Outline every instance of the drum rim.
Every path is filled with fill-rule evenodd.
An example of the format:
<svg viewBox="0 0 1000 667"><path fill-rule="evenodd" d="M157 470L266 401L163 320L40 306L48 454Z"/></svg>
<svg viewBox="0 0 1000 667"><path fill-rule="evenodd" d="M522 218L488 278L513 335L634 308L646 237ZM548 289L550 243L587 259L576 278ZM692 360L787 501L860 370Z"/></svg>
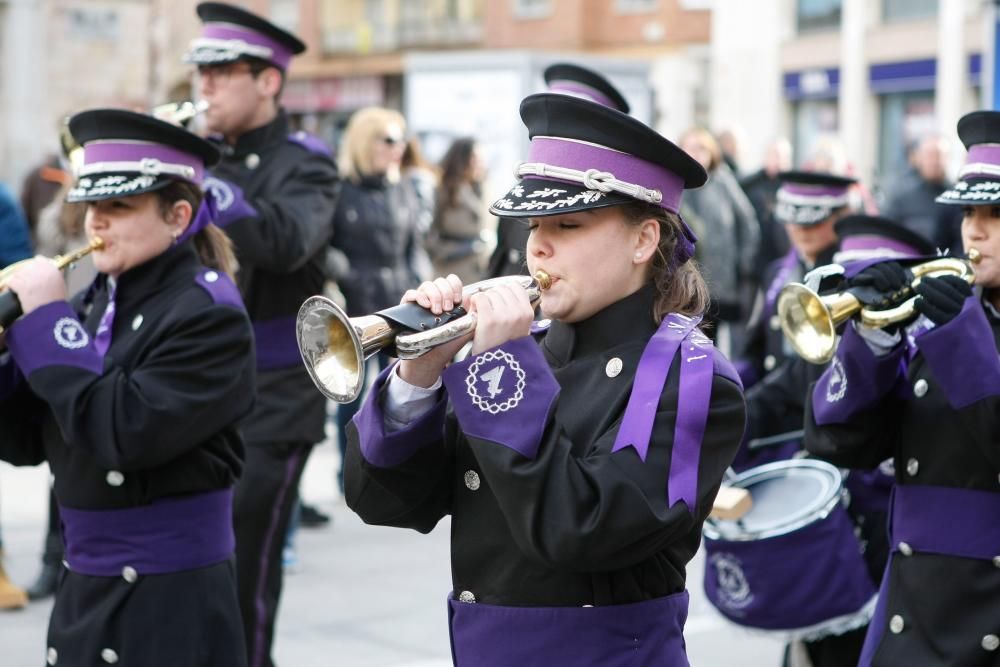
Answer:
<svg viewBox="0 0 1000 667"><path fill-rule="evenodd" d="M817 501L817 505L805 512L793 515L787 523L755 531L742 530L741 534L734 536L724 536L717 526L724 524L739 525L739 520L714 519L708 518L703 525L703 533L706 540L725 542L747 542L785 535L793 532L826 518L840 504L843 488L843 477L839 469L827 462L814 459L792 459L765 464L743 471L728 481L732 487L745 488L748 481L759 481L775 477L776 473L790 468L810 469L823 473L831 480L832 494L826 488L823 493L829 493L829 497L823 501Z"/></svg>

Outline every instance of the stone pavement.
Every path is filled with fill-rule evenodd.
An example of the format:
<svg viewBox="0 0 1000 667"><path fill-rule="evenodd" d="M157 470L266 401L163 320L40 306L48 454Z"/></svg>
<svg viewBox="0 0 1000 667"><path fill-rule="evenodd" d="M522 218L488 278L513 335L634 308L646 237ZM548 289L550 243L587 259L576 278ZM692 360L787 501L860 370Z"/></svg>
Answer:
<svg viewBox="0 0 1000 667"><path fill-rule="evenodd" d="M448 562L449 523L445 520L428 536L405 530L366 526L338 499L333 480L338 456L327 443L315 451L306 470L302 492L307 501L334 515L332 527L300 530L297 541L298 566L286 576L276 643L276 660L279 667L447 667L451 664L446 623L446 596L450 586ZM47 468L15 468L0 462L0 516L8 570L16 581L27 585L37 573L46 517ZM693 667L778 667L782 648L776 640L751 634L727 624L707 603L701 590L701 557L688 566L692 608L685 632ZM22 611L0 613L0 667L41 667L44 663L45 635L50 603L42 601Z"/></svg>

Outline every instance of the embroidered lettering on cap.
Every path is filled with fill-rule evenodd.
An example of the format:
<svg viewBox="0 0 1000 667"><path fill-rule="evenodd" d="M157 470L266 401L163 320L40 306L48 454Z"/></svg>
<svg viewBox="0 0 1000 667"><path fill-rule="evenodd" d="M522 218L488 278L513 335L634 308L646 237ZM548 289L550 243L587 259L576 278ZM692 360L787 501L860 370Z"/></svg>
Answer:
<svg viewBox="0 0 1000 667"><path fill-rule="evenodd" d="M56 323L53 332L56 342L62 347L68 349L79 349L89 345L89 337L82 325L78 320L67 317L59 319Z"/></svg>
<svg viewBox="0 0 1000 667"><path fill-rule="evenodd" d="M835 358L831 361L830 373L827 385L826 400L831 403L839 401L845 396L847 388L847 381L845 369L839 359Z"/></svg>
<svg viewBox="0 0 1000 667"><path fill-rule="evenodd" d="M497 414L514 408L523 400L526 375L519 363L512 355L502 350L494 350L482 354L469 367L466 379L467 392L473 402L481 411ZM494 400L502 397L505 400Z"/></svg>
<svg viewBox="0 0 1000 667"><path fill-rule="evenodd" d="M227 183L215 177L205 177L202 188L207 192L211 192L216 202L217 207L220 212L228 209L234 203L235 197L234 193Z"/></svg>

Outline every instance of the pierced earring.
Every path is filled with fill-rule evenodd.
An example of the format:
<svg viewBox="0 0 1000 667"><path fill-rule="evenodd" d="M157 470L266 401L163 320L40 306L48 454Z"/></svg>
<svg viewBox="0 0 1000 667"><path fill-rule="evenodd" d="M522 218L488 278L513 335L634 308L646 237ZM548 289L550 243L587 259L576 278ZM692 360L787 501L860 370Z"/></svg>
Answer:
<svg viewBox="0 0 1000 667"><path fill-rule="evenodd" d="M640 252L636 252L635 254L635 258L638 259L639 259L642 257L642 253Z"/></svg>

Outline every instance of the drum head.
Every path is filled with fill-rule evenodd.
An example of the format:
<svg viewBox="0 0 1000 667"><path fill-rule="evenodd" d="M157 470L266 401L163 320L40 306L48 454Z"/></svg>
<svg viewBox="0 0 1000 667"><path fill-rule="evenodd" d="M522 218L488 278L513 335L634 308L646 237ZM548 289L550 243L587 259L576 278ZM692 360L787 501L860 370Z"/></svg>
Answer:
<svg viewBox="0 0 1000 667"><path fill-rule="evenodd" d="M733 486L746 489L750 492L753 504L749 512L737 520L707 519L704 530L706 538L738 541L760 539L788 533L825 517L839 501L842 479L840 471L829 463L810 459L798 459L767 464L747 470L728 482Z"/></svg>

